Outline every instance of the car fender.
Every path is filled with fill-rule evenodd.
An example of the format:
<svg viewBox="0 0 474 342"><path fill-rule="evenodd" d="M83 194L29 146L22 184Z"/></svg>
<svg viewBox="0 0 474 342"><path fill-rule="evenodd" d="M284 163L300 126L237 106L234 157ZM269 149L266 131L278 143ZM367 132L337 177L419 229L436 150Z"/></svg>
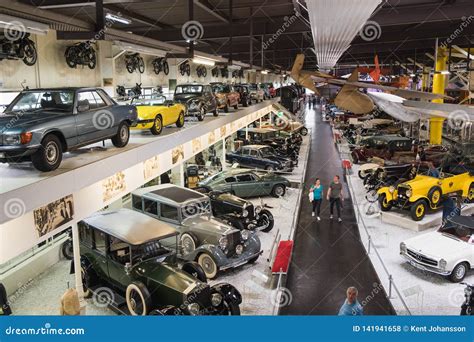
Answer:
<svg viewBox="0 0 474 342"><path fill-rule="evenodd" d="M397 192L392 193L389 191L389 187L381 187L377 192L379 195L380 196L383 194L385 194L387 201L393 201L395 197L394 198L394 194Z"/></svg>
<svg viewBox="0 0 474 342"><path fill-rule="evenodd" d="M228 259L224 253L218 246L211 244L203 244L196 248L190 255L193 255L193 260L197 259L200 254L204 252L205 252L211 255L219 268L224 265L226 264Z"/></svg>
<svg viewBox="0 0 474 342"><path fill-rule="evenodd" d="M462 189L462 195L463 197L467 197L469 193L469 190L470 186L474 181L474 177L468 177L464 182Z"/></svg>
<svg viewBox="0 0 474 342"><path fill-rule="evenodd" d="M240 292L232 285L227 283L219 283L211 287L211 289L219 293L223 297L226 302L230 302L234 304L238 305L242 303L242 296Z"/></svg>
<svg viewBox="0 0 474 342"><path fill-rule="evenodd" d="M256 233L252 233L249 237L249 238L245 243L246 246L246 250L248 250L254 253L257 253L261 251L261 242Z"/></svg>
<svg viewBox="0 0 474 342"><path fill-rule="evenodd" d="M425 199L429 206L431 206L431 203L429 199L425 195L413 194L408 200L409 203L414 203L420 199Z"/></svg>

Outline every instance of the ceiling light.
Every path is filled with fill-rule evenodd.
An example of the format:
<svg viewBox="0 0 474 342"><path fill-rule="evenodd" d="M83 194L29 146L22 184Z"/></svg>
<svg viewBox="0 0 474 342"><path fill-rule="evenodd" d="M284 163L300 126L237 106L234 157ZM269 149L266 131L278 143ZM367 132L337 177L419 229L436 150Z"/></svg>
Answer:
<svg viewBox="0 0 474 342"><path fill-rule="evenodd" d="M109 13L107 13L105 17L107 19L116 22L121 23L127 25L131 24L131 20Z"/></svg>
<svg viewBox="0 0 474 342"><path fill-rule="evenodd" d="M196 64L200 64L204 65L213 66L215 65L215 61L209 59L198 57L194 57L192 60L192 62Z"/></svg>
<svg viewBox="0 0 474 342"><path fill-rule="evenodd" d="M268 74L268 71L267 70L263 70L262 69L261 74L266 74L264 75Z"/></svg>

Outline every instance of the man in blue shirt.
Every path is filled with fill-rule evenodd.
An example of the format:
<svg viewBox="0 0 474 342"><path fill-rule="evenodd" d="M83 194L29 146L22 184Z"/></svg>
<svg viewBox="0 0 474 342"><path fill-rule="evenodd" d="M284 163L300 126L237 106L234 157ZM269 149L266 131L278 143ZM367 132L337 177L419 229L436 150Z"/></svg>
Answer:
<svg viewBox="0 0 474 342"><path fill-rule="evenodd" d="M345 316L363 315L363 309L362 305L358 302L357 298L358 292L357 288L353 287L349 287L346 292L347 294L347 298L341 307L339 311L338 315Z"/></svg>

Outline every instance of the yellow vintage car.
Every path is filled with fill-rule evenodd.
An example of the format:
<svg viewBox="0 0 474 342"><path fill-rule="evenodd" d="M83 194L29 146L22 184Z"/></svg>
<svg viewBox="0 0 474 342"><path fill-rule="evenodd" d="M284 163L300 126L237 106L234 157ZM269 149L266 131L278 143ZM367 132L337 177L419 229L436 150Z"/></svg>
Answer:
<svg viewBox="0 0 474 342"><path fill-rule="evenodd" d="M149 129L153 135L159 135L164 127L175 124L178 128L184 126L184 119L186 111L186 107L185 105L168 100L163 96L159 96L149 99L134 99L132 105L136 106L138 114L138 121L137 126L130 128L136 130L144 130Z"/></svg>
<svg viewBox="0 0 474 342"><path fill-rule="evenodd" d="M456 175L445 173L440 173L439 177L435 177L424 175L418 175L413 179L409 181L401 183L396 186L383 187L378 190L378 199L382 211L389 211L393 206L410 210L411 218L416 221L421 221L429 209L435 210L441 207L444 195L453 194L458 194L469 201L474 201L474 175L467 172Z"/></svg>

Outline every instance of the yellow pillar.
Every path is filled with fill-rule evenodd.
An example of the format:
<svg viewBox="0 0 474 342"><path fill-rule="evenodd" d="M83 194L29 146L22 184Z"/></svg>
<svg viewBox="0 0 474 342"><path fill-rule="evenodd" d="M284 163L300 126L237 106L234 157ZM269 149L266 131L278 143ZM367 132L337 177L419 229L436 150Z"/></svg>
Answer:
<svg viewBox="0 0 474 342"><path fill-rule="evenodd" d="M439 72L447 69L447 62L448 56L446 48L439 47L438 50L436 62L435 72L433 78L433 93L440 94L444 94L445 91L446 75ZM442 143L442 130L444 118L434 117L430 119L430 144L438 145ZM432 102L439 103L443 103L443 99L436 99Z"/></svg>

